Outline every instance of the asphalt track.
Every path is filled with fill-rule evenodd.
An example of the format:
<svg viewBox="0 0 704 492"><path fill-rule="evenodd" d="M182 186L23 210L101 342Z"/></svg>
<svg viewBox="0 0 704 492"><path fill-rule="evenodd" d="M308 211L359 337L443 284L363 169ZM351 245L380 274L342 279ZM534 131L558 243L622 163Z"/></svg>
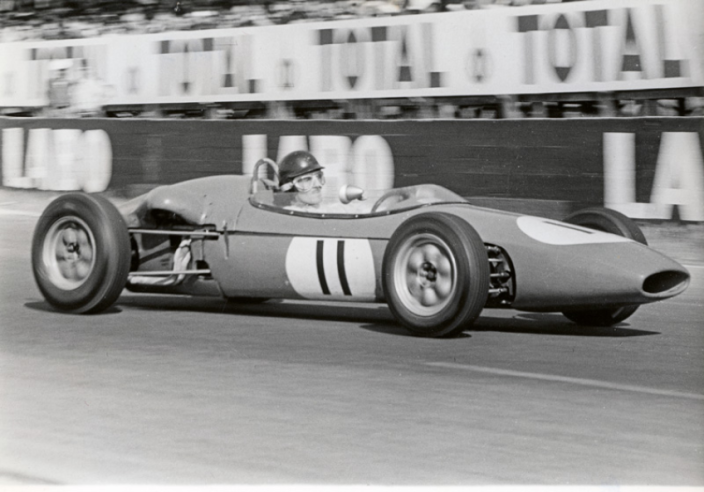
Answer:
<svg viewBox="0 0 704 492"><path fill-rule="evenodd" d="M279 302L236 307L220 301L126 294L103 315L79 316L56 313L42 299L30 275L29 244L38 213L50 196L0 191L0 484L162 484L551 485L655 485L704 486L704 269L701 263L688 264L694 280L685 295L640 309L632 318L613 328L580 328L557 314L523 314L512 311L486 311L473 328L454 340L410 338L393 320L386 306Z"/></svg>

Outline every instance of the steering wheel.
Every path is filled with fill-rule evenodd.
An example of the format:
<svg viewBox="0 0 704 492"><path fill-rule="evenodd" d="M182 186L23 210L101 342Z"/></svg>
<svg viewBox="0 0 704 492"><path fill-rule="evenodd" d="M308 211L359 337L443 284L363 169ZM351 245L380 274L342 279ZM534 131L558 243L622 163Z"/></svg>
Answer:
<svg viewBox="0 0 704 492"><path fill-rule="evenodd" d="M410 198L410 194L407 190L401 189L394 189L385 193L376 201L371 210L371 214L372 213L376 212L381 206L385 202L394 199L394 201L390 205L406 200Z"/></svg>
<svg viewBox="0 0 704 492"><path fill-rule="evenodd" d="M274 161L268 158L262 158L255 164L250 185L249 193L253 194L259 191L259 185L260 183L264 185L265 189L270 190L275 190L278 188L279 182L278 166ZM263 178L259 179L259 170L263 165L272 169L275 179L271 180L267 178Z"/></svg>

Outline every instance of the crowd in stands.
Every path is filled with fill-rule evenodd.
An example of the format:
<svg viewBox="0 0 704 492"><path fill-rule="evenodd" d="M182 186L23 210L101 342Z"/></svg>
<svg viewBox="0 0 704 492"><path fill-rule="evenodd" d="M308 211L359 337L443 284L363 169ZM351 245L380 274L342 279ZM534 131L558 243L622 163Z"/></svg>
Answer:
<svg viewBox="0 0 704 492"><path fill-rule="evenodd" d="M569 0L281 0L70 0L0 0L0 43L36 39L59 39L88 38L111 34L136 34L172 31L273 25L305 22L350 19L363 17L401 15L550 3Z"/></svg>

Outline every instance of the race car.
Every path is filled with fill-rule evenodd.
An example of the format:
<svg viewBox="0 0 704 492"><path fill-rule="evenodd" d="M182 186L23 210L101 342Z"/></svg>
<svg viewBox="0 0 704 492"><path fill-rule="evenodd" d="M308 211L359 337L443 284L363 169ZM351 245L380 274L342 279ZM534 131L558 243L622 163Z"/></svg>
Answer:
<svg viewBox="0 0 704 492"><path fill-rule="evenodd" d="M478 207L444 187L428 184L368 193L352 186L340 189L340 203L354 202L351 207L339 206L332 211L303 211L290 208L290 195L277 187L275 162L261 159L251 177L230 175L207 177L156 188L118 207L100 195L67 192L50 203L36 224L31 253L34 278L46 301L59 310L74 313L98 313L115 303L125 287L130 291L199 296L221 296L233 302L262 302L273 298L386 303L394 316L413 335L429 337L454 337L470 326L485 308L504 308L534 312L562 312L568 319L583 325L608 326L623 322L642 304L663 300L682 293L688 287L690 275L682 265L647 246L643 233L634 222L616 211L595 207L573 213L562 221Z"/></svg>

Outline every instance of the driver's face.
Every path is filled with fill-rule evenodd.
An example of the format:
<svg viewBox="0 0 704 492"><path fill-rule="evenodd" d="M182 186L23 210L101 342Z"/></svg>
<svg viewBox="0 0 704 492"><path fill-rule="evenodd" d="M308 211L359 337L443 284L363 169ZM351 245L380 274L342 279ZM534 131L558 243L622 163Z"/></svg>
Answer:
<svg viewBox="0 0 704 492"><path fill-rule="evenodd" d="M298 193L298 200L308 205L317 205L321 203L322 199L322 187L325 183L323 172L319 171L318 172L307 174L294 179L293 183Z"/></svg>

